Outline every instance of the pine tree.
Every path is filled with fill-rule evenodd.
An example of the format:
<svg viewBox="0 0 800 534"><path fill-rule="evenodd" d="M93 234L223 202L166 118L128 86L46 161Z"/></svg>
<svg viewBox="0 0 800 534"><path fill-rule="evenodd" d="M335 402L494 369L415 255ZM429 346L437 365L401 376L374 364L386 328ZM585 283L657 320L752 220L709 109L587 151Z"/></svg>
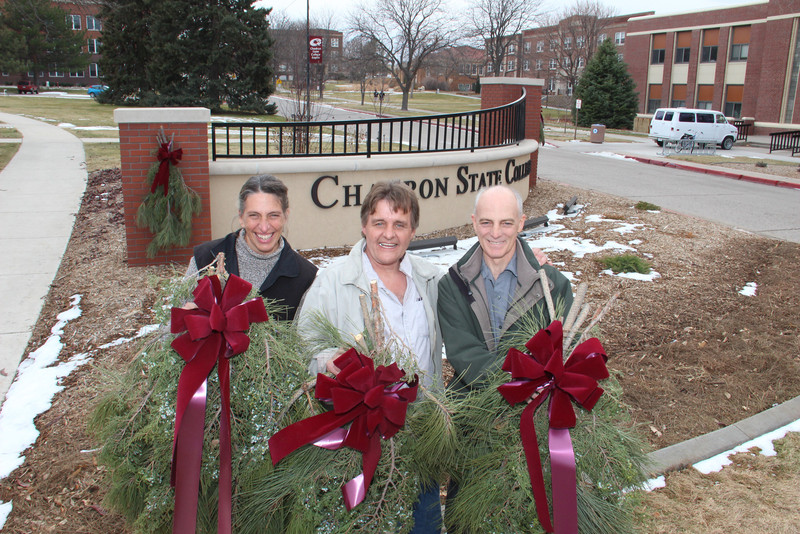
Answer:
<svg viewBox="0 0 800 534"><path fill-rule="evenodd" d="M172 0L157 2L150 0L135 0L131 2L110 4L103 14L105 51L101 66L110 87L106 99L116 103L133 100L143 105L176 106L202 105L218 112L224 104L235 110L263 113L271 111L267 100L274 90L270 66L272 40L268 33L267 9L253 8L249 0L220 0L208 3L199 3L186 0Z"/></svg>
<svg viewBox="0 0 800 534"><path fill-rule="evenodd" d="M582 126L588 126L596 123L603 124L610 128L631 129L637 112L638 98L633 80L627 70L625 63L619 59L616 47L609 39L602 43L593 57L587 64L586 69L577 86L576 96L583 101L577 123Z"/></svg>
<svg viewBox="0 0 800 534"><path fill-rule="evenodd" d="M0 4L2 8L0 15L0 66L5 71L32 71L34 75L34 83L38 84L38 72L53 70L54 66L61 70L73 70L85 67L87 63L87 56L81 53L85 43L85 32L75 31L67 24L67 13L49 0L8 0Z"/></svg>

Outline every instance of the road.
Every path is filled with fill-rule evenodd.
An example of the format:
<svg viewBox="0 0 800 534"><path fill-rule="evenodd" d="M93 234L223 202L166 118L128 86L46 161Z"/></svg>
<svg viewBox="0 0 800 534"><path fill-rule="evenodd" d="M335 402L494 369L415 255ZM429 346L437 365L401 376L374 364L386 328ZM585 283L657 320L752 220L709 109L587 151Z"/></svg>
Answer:
<svg viewBox="0 0 800 534"><path fill-rule="evenodd" d="M558 142L541 148L537 174L542 178L631 199L647 201L676 212L683 213L774 238L800 243L800 189L790 189L741 181L722 177L646 164L614 157L600 157L616 154L648 155L654 158L657 154L657 147L649 141L644 143L624 143L616 142L597 144L582 142ZM760 152L761 157L770 157L765 149L735 148L726 154L734 156Z"/></svg>

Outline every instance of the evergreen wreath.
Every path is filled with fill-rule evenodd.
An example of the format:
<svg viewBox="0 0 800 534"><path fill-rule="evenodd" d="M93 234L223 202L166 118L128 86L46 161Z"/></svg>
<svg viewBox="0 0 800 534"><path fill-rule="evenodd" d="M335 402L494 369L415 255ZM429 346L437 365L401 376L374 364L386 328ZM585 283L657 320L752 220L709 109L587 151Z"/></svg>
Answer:
<svg viewBox="0 0 800 534"><path fill-rule="evenodd" d="M189 244L192 232L192 217L199 214L202 206L200 197L196 192L187 186L177 165L182 156L182 149L173 150L173 138L167 139L162 127L157 135L158 149L156 156L158 161L152 165L148 173L148 179L151 185L150 192L144 199L137 210L136 223L139 228L147 227L154 237L146 248L147 257L154 257L161 249L166 250L175 246L185 246Z"/></svg>
<svg viewBox="0 0 800 534"><path fill-rule="evenodd" d="M510 406L495 389L509 379L501 369L487 378L487 387L465 394L420 388L417 401L409 404L405 425L394 436L384 442L377 470L364 502L347 512L340 487L362 470L362 453L346 447L330 451L311 445L300 448L273 467L267 440L285 426L331 409L315 399L307 365L313 350L289 321L270 321L251 325L249 350L232 360L231 391L233 470L233 531L238 533L379 532L408 532L413 526L412 514L422 481L438 480L445 485L448 476L459 484L458 494L448 499L445 520L449 532L542 533L535 514L533 496L519 433L519 406ZM103 445L100 461L109 468L110 484L106 503L124 515L135 532L170 532L174 500L169 481L176 390L183 363L170 346L171 337L164 327L144 342L125 373L108 376L109 389L94 414L92 425ZM578 521L581 532L612 533L632 531L632 504L626 493L646 480L645 447L631 421L618 384L613 377L602 382L605 392L591 412L577 409L578 423L571 431L577 464ZM197 523L197 532L216 531L219 450L218 425L219 388L214 373L209 377L207 427L204 439ZM375 341L376 324L368 322L363 337L347 340L329 323L321 325L320 343L328 337L327 346L352 346L382 365L396 359L410 377L416 372L412 363L397 358L398 347ZM189 301L196 279L177 276L162 290L160 306L155 306L160 322L169 324L169 308ZM538 410L535 420L546 482L550 477L546 410ZM608 305L585 328L580 327L587 314L565 320L565 329L577 338L565 341L565 348L578 343L602 317ZM512 343L519 348L542 327L541 318L532 317ZM573 309L578 310L586 289L580 286Z"/></svg>

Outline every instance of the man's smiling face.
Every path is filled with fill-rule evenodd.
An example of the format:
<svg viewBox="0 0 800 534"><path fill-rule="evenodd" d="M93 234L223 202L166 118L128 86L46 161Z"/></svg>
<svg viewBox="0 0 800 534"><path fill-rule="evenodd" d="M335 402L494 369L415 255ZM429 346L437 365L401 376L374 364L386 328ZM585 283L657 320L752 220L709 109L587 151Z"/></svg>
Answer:
<svg viewBox="0 0 800 534"><path fill-rule="evenodd" d="M384 199L377 202L374 212L368 216L366 225L362 226L362 231L366 241L366 253L374 268L387 267L393 268L398 266L415 234L415 230L412 226L410 213L396 210L388 200Z"/></svg>

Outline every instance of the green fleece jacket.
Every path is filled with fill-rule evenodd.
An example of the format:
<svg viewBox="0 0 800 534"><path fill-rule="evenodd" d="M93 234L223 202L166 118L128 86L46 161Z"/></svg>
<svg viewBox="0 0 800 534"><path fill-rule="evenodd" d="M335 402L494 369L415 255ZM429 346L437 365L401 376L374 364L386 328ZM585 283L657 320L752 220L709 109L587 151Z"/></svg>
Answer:
<svg viewBox="0 0 800 534"><path fill-rule="evenodd" d="M481 381L486 375L501 366L506 354L497 354L498 349L491 334L490 317L484 280L481 275L482 250L477 242L449 271L439 282L437 310L447 358L455 370L455 377L449 387L458 390L480 387ZM504 341L509 334L518 330L523 316L531 314L535 317L540 314L545 319L544 327L552 320L549 316L539 273L540 266L529 246L522 240L517 238L517 285L501 330L499 346L508 346ZM545 264L544 268L549 280L549 289L556 307L563 301L564 306L563 315L567 314L572 304L573 296L569 280L554 267Z"/></svg>

